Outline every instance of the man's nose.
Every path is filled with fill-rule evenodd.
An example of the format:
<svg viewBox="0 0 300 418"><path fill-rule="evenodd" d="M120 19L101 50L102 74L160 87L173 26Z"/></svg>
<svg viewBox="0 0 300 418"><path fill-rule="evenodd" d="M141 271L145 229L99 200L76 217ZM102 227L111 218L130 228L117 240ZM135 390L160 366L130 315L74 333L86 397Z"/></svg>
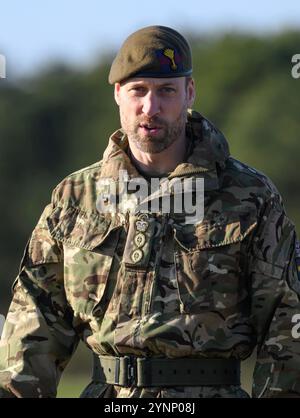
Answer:
<svg viewBox="0 0 300 418"><path fill-rule="evenodd" d="M142 108L144 115L145 113L148 117L152 117L155 115L160 112L160 101L156 94L152 92L148 92L148 94L144 96L143 101L143 108Z"/></svg>

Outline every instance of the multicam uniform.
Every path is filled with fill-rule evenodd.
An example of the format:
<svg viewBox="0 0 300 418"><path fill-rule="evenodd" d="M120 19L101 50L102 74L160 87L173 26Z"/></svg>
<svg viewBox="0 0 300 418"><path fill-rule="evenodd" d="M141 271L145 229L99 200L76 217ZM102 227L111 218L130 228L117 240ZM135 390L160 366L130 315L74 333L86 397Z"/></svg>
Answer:
<svg viewBox="0 0 300 418"><path fill-rule="evenodd" d="M204 177L204 218L202 222L186 225L181 215L152 213L138 225L136 216L126 216L121 210L116 213L99 213L96 207L99 179L110 177L118 181L119 170L126 170L131 178L140 176L127 154L128 141L122 131L117 131L111 138L102 161L69 176L57 186L52 195L52 202L45 209L27 245L18 277L13 286L14 294L3 332L0 349L0 378L3 396L34 397L54 397L61 374L73 354L80 338L97 354L121 357L127 355L156 358L245 359L258 347L257 361L254 373L253 397L300 396L300 333L298 324L300 311L295 229L285 212L279 194L268 178L229 156L228 145L222 134L200 114L194 112L188 116L187 132L191 142L190 153L186 162L179 165L170 177ZM82 395L89 397L247 397L246 393L237 385L153 387L149 388L127 387L92 382Z"/></svg>

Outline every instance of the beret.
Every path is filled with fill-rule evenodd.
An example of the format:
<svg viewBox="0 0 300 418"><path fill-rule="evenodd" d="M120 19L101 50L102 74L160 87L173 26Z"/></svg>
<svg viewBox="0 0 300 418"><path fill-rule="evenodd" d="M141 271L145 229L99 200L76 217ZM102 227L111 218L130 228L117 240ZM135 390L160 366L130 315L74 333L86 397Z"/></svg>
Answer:
<svg viewBox="0 0 300 418"><path fill-rule="evenodd" d="M186 39L174 29L163 26L150 26L141 29L133 33L125 40L111 66L108 80L110 84L124 81L132 77L152 77L157 78L190 76L192 73L192 60L190 47Z"/></svg>

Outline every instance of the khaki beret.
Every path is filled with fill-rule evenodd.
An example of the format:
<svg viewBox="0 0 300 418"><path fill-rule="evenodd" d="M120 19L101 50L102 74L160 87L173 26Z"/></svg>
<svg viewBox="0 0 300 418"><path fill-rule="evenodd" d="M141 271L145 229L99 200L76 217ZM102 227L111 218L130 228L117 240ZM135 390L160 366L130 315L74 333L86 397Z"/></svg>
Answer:
<svg viewBox="0 0 300 418"><path fill-rule="evenodd" d="M157 78L190 76L192 73L192 66L191 49L186 39L179 33L171 28L163 26L150 26L141 29L135 32L128 37L123 44L112 64L109 75L109 83L112 84L124 81L129 78L134 77L152 77Z"/></svg>

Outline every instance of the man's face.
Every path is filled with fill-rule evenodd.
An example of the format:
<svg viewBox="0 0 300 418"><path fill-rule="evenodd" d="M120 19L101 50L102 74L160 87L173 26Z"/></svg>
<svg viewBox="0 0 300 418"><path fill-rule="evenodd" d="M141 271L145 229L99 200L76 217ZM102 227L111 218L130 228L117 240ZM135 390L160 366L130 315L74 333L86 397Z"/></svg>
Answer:
<svg viewBox="0 0 300 418"><path fill-rule="evenodd" d="M187 109L192 106L195 94L194 83L190 78L187 82L185 77L180 77L176 78L133 78L121 84L115 83L115 100L119 106L120 112L121 125L128 137L130 143L132 143L142 152L153 154L161 152L177 140L184 139L185 135L185 127L187 116Z"/></svg>

